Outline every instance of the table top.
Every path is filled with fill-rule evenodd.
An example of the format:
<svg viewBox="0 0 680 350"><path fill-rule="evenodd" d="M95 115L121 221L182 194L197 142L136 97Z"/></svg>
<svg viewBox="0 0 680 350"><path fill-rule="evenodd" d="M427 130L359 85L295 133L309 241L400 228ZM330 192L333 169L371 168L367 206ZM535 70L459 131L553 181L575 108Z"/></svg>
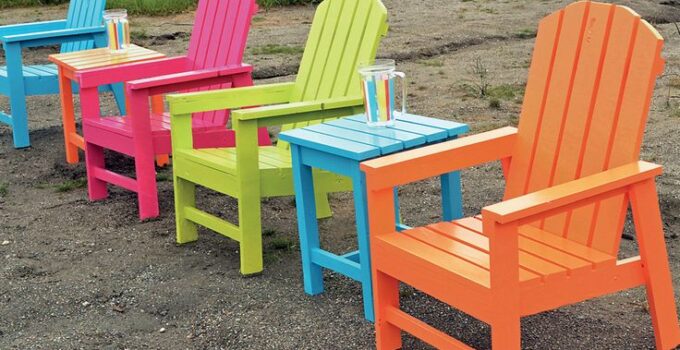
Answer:
<svg viewBox="0 0 680 350"><path fill-rule="evenodd" d="M290 143L360 161L378 157L416 147L451 139L470 130L466 124L409 114L399 117L393 126L381 127L371 127L366 124L364 115L360 114L301 128L281 132L279 138Z"/></svg>
<svg viewBox="0 0 680 350"><path fill-rule="evenodd" d="M50 55L49 60L54 63L74 71L104 67L122 64L163 58L166 57L164 54L132 44L126 53L118 54L112 54L108 48L102 48Z"/></svg>

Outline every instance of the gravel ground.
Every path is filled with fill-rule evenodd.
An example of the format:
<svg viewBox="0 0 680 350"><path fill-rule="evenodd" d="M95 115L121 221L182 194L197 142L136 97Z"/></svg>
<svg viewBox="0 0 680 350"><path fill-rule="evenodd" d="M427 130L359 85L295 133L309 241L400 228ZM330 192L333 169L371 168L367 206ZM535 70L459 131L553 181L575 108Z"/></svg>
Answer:
<svg viewBox="0 0 680 350"><path fill-rule="evenodd" d="M14 151L9 128L0 125L0 189L0 270L0 349L373 349L373 325L363 320L360 286L337 274L325 273L326 293L313 297L303 294L294 204L291 197L263 200L266 270L259 276L244 279L238 272L238 244L202 229L197 243L181 246L174 243L172 182L160 181L161 215L157 220L138 221L135 195L117 188L106 201L89 203L83 183L84 165L65 165L57 96L29 98L32 148ZM416 113L470 123L474 133L516 123L538 19L570 1L531 1L385 0L390 13L391 30L378 55L396 58L410 80L409 106ZM617 2L631 6L657 27L667 41L664 55L668 61L666 73L659 81L643 148L643 159L663 164L666 170L658 185L675 287L680 290L680 263L678 235L680 231L680 165L678 97L679 93L680 33L673 24L680 16L680 6L674 1L629 0ZM643 289L636 289L525 318L523 325L523 347L529 349L653 349L653 334ZM268 44L302 47L315 9L311 6L264 10L255 19L245 61L255 64L257 84L293 80L300 54L253 54ZM404 308L478 349L490 348L488 326L407 287L401 292ZM193 13L157 18L132 17L136 42L171 55L185 52ZM504 181L498 163L463 172L465 213L475 215L482 206L499 201ZM351 195L339 194L332 196L333 217L321 222L323 246L342 253L356 247ZM405 222L416 225L439 220L439 186L431 179L401 188ZM460 86L472 78L470 67L478 59L491 73L491 85L509 90L498 108L489 108L489 100L470 97ZM59 18L65 12L63 7L2 10L0 24ZM236 202L207 191L199 191L200 206L233 217ZM120 172L132 172L131 160L110 154L109 166ZM42 62L55 48L26 51L26 62ZM634 239L622 242L621 256L631 256L637 251ZM427 349L423 344L406 336L406 349ZM159 169L160 179L169 179L172 169ZM112 110L111 97L106 96L105 110ZM0 109L6 109L7 99L0 97ZM281 242L290 242L290 248L281 249ZM625 233L633 234L628 222Z"/></svg>

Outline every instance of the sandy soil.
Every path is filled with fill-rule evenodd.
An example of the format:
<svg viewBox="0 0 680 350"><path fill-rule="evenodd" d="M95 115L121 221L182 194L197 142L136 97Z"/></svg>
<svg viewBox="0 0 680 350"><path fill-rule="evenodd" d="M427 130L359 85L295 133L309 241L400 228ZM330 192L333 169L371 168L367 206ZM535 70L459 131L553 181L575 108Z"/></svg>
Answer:
<svg viewBox="0 0 680 350"><path fill-rule="evenodd" d="M325 275L326 293L314 298L303 294L293 198L266 199L264 205L266 268L261 276L243 279L238 272L237 244L204 230L198 243L178 247L174 242L172 183L160 181L161 218L138 222L135 196L121 189L112 189L110 199L90 204L83 185L84 165L68 166L64 161L58 97L50 96L29 99L32 149L13 150L9 128L0 125L0 182L8 192L0 197L0 241L10 242L0 246L0 349L369 349L373 347L373 326L363 319L359 284L331 272ZM570 1L532 1L387 0L391 30L380 49L380 57L395 57L410 79L409 107L415 113L466 122L477 132L516 123L538 19ZM658 28L667 41L664 56L668 59L667 74L659 80L644 145L642 158L663 164L666 172L658 183L675 286L680 291L680 209L679 91L680 33L672 23L680 17L680 6L674 1L618 0L634 8ZM653 335L643 289L637 289L526 318L523 324L523 347L529 349L653 349ZM256 66L257 83L294 79L300 55L252 54L269 43L302 48L315 8L306 6L264 11L255 19L246 60ZM401 294L406 309L479 349L490 348L488 326L407 288ZM193 13L159 18L132 18L136 42L171 55L185 52ZM472 168L463 173L465 214L476 214L481 207L500 200L503 183L499 165ZM323 245L339 253L356 247L351 195L338 193L332 200L335 217L322 221ZM436 181L424 181L401 189L405 220L412 225L439 220L439 188ZM491 73L491 84L511 93L500 101L500 108L490 108L489 100L470 97L460 85L473 78L469 70L477 58ZM64 7L2 10L0 24L61 18ZM212 211L234 215L235 201L201 190L199 203ZM112 154L109 165L119 171L132 173L131 161ZM54 48L27 51L26 62L42 62ZM622 243L622 256L635 254L636 241L627 239ZM407 336L405 349L427 349L425 345ZM172 169L159 169L160 179L169 179ZM291 249L277 249L281 242L290 242ZM1 97L0 109L7 109L7 99ZM111 109L111 97L106 97L106 109ZM632 234L629 222L625 233Z"/></svg>

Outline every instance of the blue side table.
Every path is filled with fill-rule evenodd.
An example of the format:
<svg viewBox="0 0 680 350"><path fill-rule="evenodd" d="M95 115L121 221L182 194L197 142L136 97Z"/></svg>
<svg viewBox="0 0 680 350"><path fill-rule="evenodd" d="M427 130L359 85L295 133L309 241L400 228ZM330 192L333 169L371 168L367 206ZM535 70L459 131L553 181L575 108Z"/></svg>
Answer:
<svg viewBox="0 0 680 350"><path fill-rule="evenodd" d="M291 144L292 159L305 293L316 295L323 292L322 267L332 270L362 283L365 317L372 322L374 318L368 229L365 177L360 168L360 162L406 150L454 139L470 129L465 124L413 115L401 116L392 127L370 127L365 124L365 115L356 115L302 128L282 132L278 137ZM342 255L337 255L320 248L312 172L312 167L318 168L347 176L352 179L359 250ZM453 220L462 217L462 202L459 172L441 175L443 216L445 220ZM397 229L401 230L406 227L397 222ZM399 213L398 204L395 210Z"/></svg>

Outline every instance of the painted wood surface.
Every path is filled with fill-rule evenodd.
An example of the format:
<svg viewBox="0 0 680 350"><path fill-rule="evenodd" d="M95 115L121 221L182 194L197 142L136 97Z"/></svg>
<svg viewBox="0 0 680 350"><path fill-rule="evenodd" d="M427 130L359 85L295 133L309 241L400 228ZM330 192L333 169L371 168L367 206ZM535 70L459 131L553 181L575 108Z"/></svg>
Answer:
<svg viewBox="0 0 680 350"><path fill-rule="evenodd" d="M159 213L155 166L155 160L161 165L168 162L168 154L172 153L169 115L164 114L162 96L171 92L252 86L252 67L241 62L252 17L258 9L255 0L225 1L201 0L198 5L187 56L125 64L118 57L103 58L92 58L98 54L87 52L81 56L73 55L68 63L81 68L75 75L84 90L94 90L100 85L115 82L125 82L127 86L129 113L125 116L100 116L99 101L92 92L82 99L82 103L90 113L83 113L83 128L86 151L89 196L91 200L99 200L107 197L107 182L137 192L140 219L157 217ZM193 114L193 147L199 148L222 147L233 147L235 140L234 131L226 128L229 114L228 109ZM103 156L106 149L134 157L136 178L132 179L112 173L104 168ZM134 47L127 55L132 59L149 59L154 55L150 50ZM258 132L261 145L271 145L268 134L264 128ZM110 67L96 67L105 62L117 63Z"/></svg>
<svg viewBox="0 0 680 350"><path fill-rule="evenodd" d="M26 96L58 94L60 85L57 76L57 67L53 65L24 65L22 61L22 49L32 47L60 45L62 53L91 49L104 42L106 34L104 29L102 16L106 0L71 0L66 20L19 24L0 27L0 41L5 51L6 66L0 68L0 93L9 97L10 112L0 112L0 121L12 127L14 147L19 148L30 147L26 100ZM116 88L105 85L104 89L113 90L118 102L123 100L123 92L121 88ZM124 110L123 104L119 103L119 109Z"/></svg>
<svg viewBox="0 0 680 350"><path fill-rule="evenodd" d="M366 160L456 138L469 129L467 125L455 122L413 115L402 116L394 126L382 127L368 127L365 115L361 114L286 131L279 134L279 139L290 143L293 162L293 170L305 292L312 295L323 293L322 267L340 273L361 283L365 318L370 321L374 321L373 291L372 287L365 180L359 166L360 162ZM315 185L313 179L313 168L329 171L348 177L352 182L358 244L358 250L339 255L321 248L316 214ZM460 177L458 172L442 175L442 200L444 217L452 220L463 217ZM395 187L395 216L399 218L399 210L397 192ZM406 230L406 226L397 221L398 228Z"/></svg>
<svg viewBox="0 0 680 350"><path fill-rule="evenodd" d="M305 125L309 122L357 114L363 110L358 80L353 84L355 69L360 61L374 58L381 38L387 31L386 10L379 0L325 0L318 6L297 77L295 82L234 89L190 93L168 96L172 118L172 137L174 157L175 204L178 242L185 243L198 239L196 225L203 225L240 242L241 274L251 274L263 271L260 202L262 196L281 196L294 194L293 179L288 144L282 141L275 146L258 147L258 127L289 125L283 129ZM215 111L231 109L232 125L236 133L236 146L234 150L205 151L192 149L193 139L190 116L194 113ZM238 226L204 213L198 216L194 197L197 184L238 199ZM327 172L315 172L313 176L318 184L314 197L320 203L316 215L326 217L331 215L326 193L350 190L349 180ZM287 159L271 159L274 154L286 154Z"/></svg>
<svg viewBox="0 0 680 350"><path fill-rule="evenodd" d="M403 330L438 348L469 349L467 345L403 312L399 307L398 282L404 282L491 325L491 344L494 349L520 349L520 318L641 285L646 286L657 349L672 349L680 344L680 334L654 178L662 172L660 166L639 161L639 153L656 78L663 72L664 60L660 57L664 39L646 22L627 7L587 1L572 4L540 21L526 93L518 130L506 128L364 162L368 192L376 322L377 349L400 349ZM495 160L502 162L507 185L503 202L483 208L480 216L437 223L397 233L394 228L392 187ZM617 259L624 219L630 205L641 255L623 259Z"/></svg>

